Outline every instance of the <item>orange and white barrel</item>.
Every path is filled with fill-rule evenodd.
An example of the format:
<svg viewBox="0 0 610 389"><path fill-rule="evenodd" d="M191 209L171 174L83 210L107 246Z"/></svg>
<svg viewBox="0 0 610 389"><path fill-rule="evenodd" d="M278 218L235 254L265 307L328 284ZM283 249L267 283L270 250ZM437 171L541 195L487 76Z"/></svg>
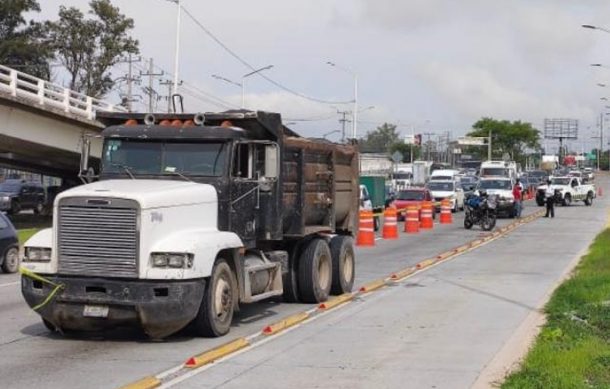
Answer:
<svg viewBox="0 0 610 389"><path fill-rule="evenodd" d="M404 232L409 233L418 233L420 224L419 215L419 207L415 205L408 205L406 211Z"/></svg>
<svg viewBox="0 0 610 389"><path fill-rule="evenodd" d="M384 211L384 215L383 228L382 235L383 239L397 239L398 237L397 209L393 207L389 207Z"/></svg>
<svg viewBox="0 0 610 389"><path fill-rule="evenodd" d="M374 220L373 211L361 210L359 216L359 225L356 243L357 246L375 246Z"/></svg>
<svg viewBox="0 0 610 389"><path fill-rule="evenodd" d="M423 201L420 216L420 229L432 229L434 225L433 218L434 206L431 201Z"/></svg>
<svg viewBox="0 0 610 389"><path fill-rule="evenodd" d="M452 222L451 201L452 200L447 199L443 199L441 202L440 219L440 223L443 224L451 224Z"/></svg>

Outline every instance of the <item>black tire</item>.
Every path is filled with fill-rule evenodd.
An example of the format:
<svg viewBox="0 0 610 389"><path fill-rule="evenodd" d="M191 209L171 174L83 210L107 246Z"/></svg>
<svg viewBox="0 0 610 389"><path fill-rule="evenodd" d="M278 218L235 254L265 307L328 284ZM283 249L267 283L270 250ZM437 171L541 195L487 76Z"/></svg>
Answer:
<svg viewBox="0 0 610 389"><path fill-rule="evenodd" d="M566 194L564 197L562 204L564 206L570 206L572 201L571 196L570 194Z"/></svg>
<svg viewBox="0 0 610 389"><path fill-rule="evenodd" d="M21 211L21 207L19 202L17 200L13 200L11 203L11 208L6 212L11 215L16 215Z"/></svg>
<svg viewBox="0 0 610 389"><path fill-rule="evenodd" d="M42 202L38 202L33 210L33 211L35 215L39 215L43 213L45 208L43 203Z"/></svg>
<svg viewBox="0 0 610 389"><path fill-rule="evenodd" d="M6 273L13 273L17 272L20 263L19 256L19 248L16 246L10 246L5 252L2 259L3 259L1 269Z"/></svg>
<svg viewBox="0 0 610 389"><path fill-rule="evenodd" d="M495 227L496 223L496 218L494 214L492 213L487 213L483 218L481 224L482 229L485 231L490 231Z"/></svg>
<svg viewBox="0 0 610 389"><path fill-rule="evenodd" d="M353 244L353 238L349 236L334 236L330 242L330 249L332 260L332 278L331 293L334 295L339 295L351 292L352 290L355 278L355 254Z"/></svg>
<svg viewBox="0 0 610 389"><path fill-rule="evenodd" d="M584 204L587 206L591 206L593 203L593 198L594 198L592 193L590 191L587 195L587 196L584 201Z"/></svg>
<svg viewBox="0 0 610 389"><path fill-rule="evenodd" d="M47 320L43 318L42 321L44 325L49 331L53 333L58 331L57 327Z"/></svg>
<svg viewBox="0 0 610 389"><path fill-rule="evenodd" d="M289 250L289 255L290 255L287 272L283 273L282 277L283 285L283 298L285 302L294 303L300 302L299 290L298 289L298 264L302 248L300 243L294 243Z"/></svg>
<svg viewBox="0 0 610 389"><path fill-rule="evenodd" d="M327 300L330 292L332 281L332 258L329 246L324 239L312 239L304 249L299 260L298 283L301 300L306 303L319 303Z"/></svg>
<svg viewBox="0 0 610 389"><path fill-rule="evenodd" d="M473 224L469 217L465 217L464 220L464 228L467 229L471 229L473 226Z"/></svg>
<svg viewBox="0 0 610 389"><path fill-rule="evenodd" d="M205 289L205 293L198 313L194 321L194 327L198 335L206 337L217 337L225 335L229 332L238 297L236 293L237 289L237 284L234 273L225 259L219 257L214 266L212 272ZM220 294L221 300L217 302L216 297Z"/></svg>

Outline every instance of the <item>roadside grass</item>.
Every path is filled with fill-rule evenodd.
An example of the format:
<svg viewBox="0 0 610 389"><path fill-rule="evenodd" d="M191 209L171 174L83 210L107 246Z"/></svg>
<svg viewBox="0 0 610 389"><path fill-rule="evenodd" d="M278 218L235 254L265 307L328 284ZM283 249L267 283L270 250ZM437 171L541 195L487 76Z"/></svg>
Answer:
<svg viewBox="0 0 610 389"><path fill-rule="evenodd" d="M565 281L555 292L546 307L547 321L519 370L508 376L502 385L502 389L525 388L552 388L556 389L569 388L610 388L610 229L607 229L596 237L588 254L584 256L571 278Z"/></svg>
<svg viewBox="0 0 610 389"><path fill-rule="evenodd" d="M29 228L27 229L23 229L17 230L18 237L20 245L22 245L33 235L40 230L37 228Z"/></svg>

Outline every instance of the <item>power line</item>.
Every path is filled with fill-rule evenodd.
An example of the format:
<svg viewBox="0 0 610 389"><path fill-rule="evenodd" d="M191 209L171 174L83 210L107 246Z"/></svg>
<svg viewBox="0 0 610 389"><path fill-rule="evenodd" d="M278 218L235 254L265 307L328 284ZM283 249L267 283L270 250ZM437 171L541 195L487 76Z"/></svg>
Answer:
<svg viewBox="0 0 610 389"><path fill-rule="evenodd" d="M256 68L232 50L217 37L197 19L185 8L187 7L181 6L186 15L199 27L214 41L219 45L230 55L252 71L256 70ZM320 99L306 95L287 87L280 83L261 73L256 74L277 87L296 96L319 103L326 104L349 104L353 102L352 100L344 101L333 101Z"/></svg>

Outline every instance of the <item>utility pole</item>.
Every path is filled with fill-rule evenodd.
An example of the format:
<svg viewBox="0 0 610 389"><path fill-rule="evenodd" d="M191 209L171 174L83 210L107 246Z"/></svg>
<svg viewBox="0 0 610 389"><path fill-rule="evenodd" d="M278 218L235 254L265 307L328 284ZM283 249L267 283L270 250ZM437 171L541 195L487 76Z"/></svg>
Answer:
<svg viewBox="0 0 610 389"><path fill-rule="evenodd" d="M168 103L167 108L167 113L170 113L172 110L171 105L172 95L172 91L174 83L172 80L162 80L158 83L162 86L166 86L168 87L167 102Z"/></svg>
<svg viewBox="0 0 610 389"><path fill-rule="evenodd" d="M153 58L151 57L149 60L149 68L148 72L144 73L140 71L140 77L144 76L148 77L148 91L149 93L148 112L151 113L153 112L153 97L155 92L153 87L154 83L154 78L157 76L163 76L165 72L161 71L160 73L155 73L154 70Z"/></svg>
<svg viewBox="0 0 610 389"><path fill-rule="evenodd" d="M490 128L489 132L488 141L488 161L491 161L492 159L492 132Z"/></svg>
<svg viewBox="0 0 610 389"><path fill-rule="evenodd" d="M427 161L430 161L431 147L431 137L436 134L434 133L427 132L422 134L427 137L426 145L427 153Z"/></svg>
<svg viewBox="0 0 610 389"><path fill-rule="evenodd" d="M342 117L339 121L341 123L342 127L342 135L341 142L345 144L346 130L346 123L349 123L350 121L347 117L347 115L351 112L347 111L341 111L337 110L338 115L339 114L343 116Z"/></svg>
<svg viewBox="0 0 610 389"><path fill-rule="evenodd" d="M171 100L171 95L178 93L179 67L180 42L181 17L181 0L175 0L177 7L176 37L175 52L174 71L173 88L171 93L170 92L169 100Z"/></svg>
<svg viewBox="0 0 610 389"><path fill-rule="evenodd" d="M603 132L604 120L604 116L603 111L600 115L600 146L598 154L597 162L597 166L598 172L600 169L600 160L602 155L603 157Z"/></svg>
<svg viewBox="0 0 610 389"><path fill-rule="evenodd" d="M128 64L128 74L126 78L127 86L127 94L126 107L129 112L133 111L132 110L133 94L133 90L132 83L139 80L140 79L133 76L133 69L132 64L134 63L141 62L141 57L137 57L136 59L132 59L132 54L130 53L127 58L121 60L120 62Z"/></svg>

